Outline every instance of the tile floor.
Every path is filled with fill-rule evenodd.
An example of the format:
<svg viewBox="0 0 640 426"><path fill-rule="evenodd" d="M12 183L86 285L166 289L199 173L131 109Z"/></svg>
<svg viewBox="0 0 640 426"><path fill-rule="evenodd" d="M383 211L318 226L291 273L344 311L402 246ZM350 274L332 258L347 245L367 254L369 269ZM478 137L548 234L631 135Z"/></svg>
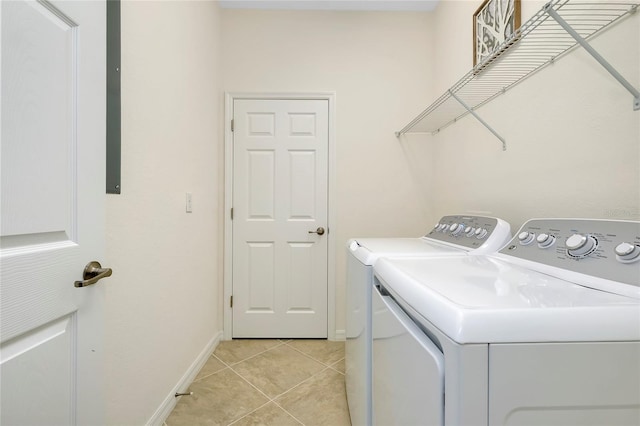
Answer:
<svg viewBox="0 0 640 426"><path fill-rule="evenodd" d="M168 426L225 425L243 426L248 425L284 426L295 425L328 425L333 426L350 425L344 379L344 343L324 340L243 340L222 341L189 388L193 395L182 397L164 424Z"/></svg>

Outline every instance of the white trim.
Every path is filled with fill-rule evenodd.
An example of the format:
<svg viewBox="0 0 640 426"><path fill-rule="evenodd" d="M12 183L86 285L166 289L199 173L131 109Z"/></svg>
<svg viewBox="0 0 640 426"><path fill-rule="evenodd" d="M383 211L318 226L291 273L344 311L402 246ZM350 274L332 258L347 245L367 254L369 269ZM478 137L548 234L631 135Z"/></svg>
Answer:
<svg viewBox="0 0 640 426"><path fill-rule="evenodd" d="M214 351L222 339L222 332L218 332L201 352L178 382L172 389L160 406L147 422L147 425L158 426L162 426L177 404L178 398L174 397L176 392L183 392L188 388Z"/></svg>
<svg viewBox="0 0 640 426"><path fill-rule="evenodd" d="M224 315L223 319L224 339L229 341L232 337L232 310L229 305L230 298L232 294L232 224L230 216L233 197L233 135L231 131L231 120L233 116L233 104L235 99L288 99L292 100L301 99L314 99L327 100L329 109L328 117L329 121L328 192L328 261L328 278L327 335L329 340L336 340L338 332L335 328L336 320L335 316L336 300L335 284L336 280L335 232L336 220L336 159L335 108L336 96L335 92L264 93L247 93L225 92L225 117L224 124L225 146L225 172L224 233L225 237L224 250L224 282L223 299Z"/></svg>
<svg viewBox="0 0 640 426"><path fill-rule="evenodd" d="M335 341L346 341L346 330L336 330L335 335Z"/></svg>

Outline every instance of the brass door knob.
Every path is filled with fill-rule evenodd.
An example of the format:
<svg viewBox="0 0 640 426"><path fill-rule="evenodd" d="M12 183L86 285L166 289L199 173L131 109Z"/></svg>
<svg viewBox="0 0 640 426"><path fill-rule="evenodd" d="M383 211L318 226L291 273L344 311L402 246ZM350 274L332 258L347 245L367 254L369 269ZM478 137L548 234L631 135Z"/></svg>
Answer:
<svg viewBox="0 0 640 426"><path fill-rule="evenodd" d="M108 277L112 275L112 268L102 268L100 263L96 261L93 261L88 263L84 269L83 274L83 281L74 281L74 286L78 288L81 287L85 287L94 284L101 279Z"/></svg>

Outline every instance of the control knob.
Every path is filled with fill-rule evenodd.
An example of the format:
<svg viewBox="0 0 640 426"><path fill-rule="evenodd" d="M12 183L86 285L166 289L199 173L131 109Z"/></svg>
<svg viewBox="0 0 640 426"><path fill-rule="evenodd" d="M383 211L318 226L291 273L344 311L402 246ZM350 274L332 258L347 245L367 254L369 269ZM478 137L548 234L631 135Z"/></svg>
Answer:
<svg viewBox="0 0 640 426"><path fill-rule="evenodd" d="M475 235L477 239L483 239L487 236L488 232L485 228L477 228L475 231Z"/></svg>
<svg viewBox="0 0 640 426"><path fill-rule="evenodd" d="M528 231L524 231L520 233L519 232L518 239L521 245L528 245L530 244L534 241L535 237L535 233L529 232Z"/></svg>
<svg viewBox="0 0 640 426"><path fill-rule="evenodd" d="M441 227L440 231L443 232L447 232L448 228L449 230L449 225L447 224L442 224Z"/></svg>
<svg viewBox="0 0 640 426"><path fill-rule="evenodd" d="M580 258L586 257L590 255L597 247L598 243L596 239L590 235L574 234L566 239L566 246L567 252L570 256Z"/></svg>
<svg viewBox="0 0 640 426"><path fill-rule="evenodd" d="M467 226L464 231L465 235L468 237L469 237L473 236L475 229L473 227L469 226Z"/></svg>
<svg viewBox="0 0 640 426"><path fill-rule="evenodd" d="M450 233L454 236L458 236L464 229L464 224L461 224L455 223L450 226Z"/></svg>
<svg viewBox="0 0 640 426"><path fill-rule="evenodd" d="M640 246L624 242L617 245L614 250L616 255L616 259L623 263L631 263L640 260Z"/></svg>
<svg viewBox="0 0 640 426"><path fill-rule="evenodd" d="M548 248L552 246L555 242L556 238L552 235L544 233L542 233L537 236L536 240L540 248Z"/></svg>

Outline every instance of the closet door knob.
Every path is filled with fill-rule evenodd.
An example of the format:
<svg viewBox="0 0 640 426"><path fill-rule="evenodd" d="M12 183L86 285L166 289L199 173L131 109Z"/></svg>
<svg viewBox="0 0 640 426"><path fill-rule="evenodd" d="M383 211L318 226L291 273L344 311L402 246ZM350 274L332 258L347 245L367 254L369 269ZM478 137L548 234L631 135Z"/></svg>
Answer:
<svg viewBox="0 0 640 426"><path fill-rule="evenodd" d="M318 227L317 230L313 231L308 231L309 234L316 233L314 234L323 235L325 233L325 229L322 227Z"/></svg>

